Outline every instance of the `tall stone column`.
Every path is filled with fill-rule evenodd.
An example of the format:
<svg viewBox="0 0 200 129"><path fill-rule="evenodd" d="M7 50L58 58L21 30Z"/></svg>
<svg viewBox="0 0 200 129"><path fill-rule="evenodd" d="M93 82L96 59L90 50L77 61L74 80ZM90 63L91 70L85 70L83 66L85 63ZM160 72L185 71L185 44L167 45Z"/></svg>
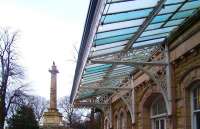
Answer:
<svg viewBox="0 0 200 129"><path fill-rule="evenodd" d="M51 77L50 94L50 107L49 107L47 112L44 112L43 117L44 117L43 121L43 125L44 129L59 129L56 127L61 127L62 125L62 114L58 111L57 106L57 73L59 73L56 66L55 65L54 61L53 64L50 70L48 71L51 73Z"/></svg>
<svg viewBox="0 0 200 129"><path fill-rule="evenodd" d="M51 74L51 81L50 96L50 109L52 110L56 110L57 108L57 73L59 73L56 66L55 67L55 63L54 61L52 67L49 71Z"/></svg>

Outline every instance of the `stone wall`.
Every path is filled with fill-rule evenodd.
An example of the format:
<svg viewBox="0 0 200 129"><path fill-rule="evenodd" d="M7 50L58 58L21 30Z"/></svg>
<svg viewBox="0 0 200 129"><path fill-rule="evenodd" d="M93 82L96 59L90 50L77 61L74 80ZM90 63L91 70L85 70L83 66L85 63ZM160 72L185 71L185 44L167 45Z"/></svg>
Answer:
<svg viewBox="0 0 200 129"><path fill-rule="evenodd" d="M199 79L200 81L200 35L200 31L191 37L172 49L171 52L172 78L172 83L171 81L173 93L173 110L172 115L167 117L167 129L191 129L191 122L190 97L189 92L191 88L190 84ZM151 129L151 124L150 113L149 109L154 99L159 96L162 96L160 87L158 86L151 80L143 74L139 75L145 77L139 80L141 81L135 80L133 81L141 83L134 87L135 93L135 123L133 126L131 123L131 119L130 114L125 103L119 98L115 97L116 102L115 100L112 104L112 119L113 129L116 129L116 124L115 115L119 113L121 109L125 110L128 114L126 123L127 125L127 129ZM200 23L196 24L199 25Z"/></svg>
<svg viewBox="0 0 200 129"><path fill-rule="evenodd" d="M197 47L191 51L190 51L184 55L178 60L174 63L175 71L175 75L176 93L176 117L177 129L191 129L191 119L190 112L191 114L190 107L190 95L188 94L190 91L190 84L196 80L200 79L200 48L199 46Z"/></svg>

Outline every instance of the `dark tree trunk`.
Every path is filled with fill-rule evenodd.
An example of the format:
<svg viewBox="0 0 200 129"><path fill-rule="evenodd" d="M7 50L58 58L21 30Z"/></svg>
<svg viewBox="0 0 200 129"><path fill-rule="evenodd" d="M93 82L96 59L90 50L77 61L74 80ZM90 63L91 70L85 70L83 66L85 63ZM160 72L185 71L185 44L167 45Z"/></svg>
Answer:
<svg viewBox="0 0 200 129"><path fill-rule="evenodd" d="M0 129L3 129L4 128L5 116L5 99L4 95L1 95L0 100Z"/></svg>
<svg viewBox="0 0 200 129"><path fill-rule="evenodd" d="M17 81L19 78L19 81L21 76L22 78L23 72L16 62L17 58L14 43L15 45L15 41L17 34L17 32L11 33L7 30L2 30L0 29L0 67L0 129L2 129L4 128L4 124L7 116L11 101L8 101L13 99L9 98L6 97L8 97L7 90L8 90L7 88L9 83L9 79L10 77L14 77ZM12 85L14 86L13 83Z"/></svg>
<svg viewBox="0 0 200 129"><path fill-rule="evenodd" d="M8 75L10 74L6 73L7 74L3 73L2 76L1 90L0 93L0 129L4 129L5 117L6 119L7 114L6 99L6 95L8 80Z"/></svg>

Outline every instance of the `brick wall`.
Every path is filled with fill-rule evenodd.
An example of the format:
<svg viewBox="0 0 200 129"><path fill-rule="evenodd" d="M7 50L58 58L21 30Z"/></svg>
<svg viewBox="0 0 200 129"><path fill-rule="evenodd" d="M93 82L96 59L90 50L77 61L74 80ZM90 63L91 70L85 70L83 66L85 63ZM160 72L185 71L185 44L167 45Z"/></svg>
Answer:
<svg viewBox="0 0 200 129"><path fill-rule="evenodd" d="M191 87L190 86L191 83L200 78L200 31L187 39L184 36L184 41L176 47L174 47L170 54L171 60L173 77L172 84L172 89L175 90L173 98L175 102L173 106L174 110L174 114L167 117L167 129L191 129L190 101L190 97L189 92ZM155 85L150 79L143 74L142 76L147 77L136 87L134 87L135 93L135 123L133 126L131 123L131 119L130 114L126 106L123 101L119 98L114 102L112 103L113 127L116 127L115 123L114 115L123 107L127 112L127 129L151 129L151 124L149 110L153 100L158 96L161 95L161 91L160 87ZM196 24L199 28L200 22ZM177 38L180 42L181 37ZM136 78L135 82L138 82ZM191 29L187 32L192 31ZM194 28L196 29L196 27L191 27Z"/></svg>

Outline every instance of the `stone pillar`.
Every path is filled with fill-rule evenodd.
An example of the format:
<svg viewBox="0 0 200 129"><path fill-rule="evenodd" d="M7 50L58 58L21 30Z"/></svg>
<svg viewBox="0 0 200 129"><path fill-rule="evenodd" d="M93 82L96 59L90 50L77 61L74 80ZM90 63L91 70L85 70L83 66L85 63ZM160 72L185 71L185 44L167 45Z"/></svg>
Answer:
<svg viewBox="0 0 200 129"><path fill-rule="evenodd" d="M54 61L52 67L49 71L51 74L51 79L50 96L50 107L49 107L47 112L44 112L43 117L44 117L43 121L43 125L44 129L58 129L59 126L59 128L60 129L60 127L63 127L62 116L62 114L58 111L57 106L57 72L58 74L57 66L56 68Z"/></svg>
<svg viewBox="0 0 200 129"><path fill-rule="evenodd" d="M51 74L51 81L50 96L50 109L52 110L56 110L57 108L57 89L56 91L57 87L57 75L58 71L56 65L55 67L55 63L54 61L52 67L49 71Z"/></svg>

